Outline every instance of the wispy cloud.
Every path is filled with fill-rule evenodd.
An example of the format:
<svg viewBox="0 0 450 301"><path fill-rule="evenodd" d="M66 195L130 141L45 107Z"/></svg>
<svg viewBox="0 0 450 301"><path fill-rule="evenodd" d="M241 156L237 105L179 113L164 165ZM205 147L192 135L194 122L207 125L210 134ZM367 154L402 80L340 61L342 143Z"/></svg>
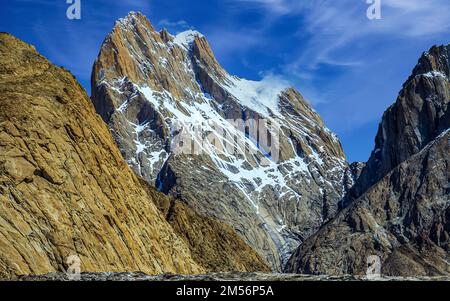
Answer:
<svg viewBox="0 0 450 301"><path fill-rule="evenodd" d="M167 19L162 19L162 20L158 22L158 26L162 28L165 28L171 32L176 33L189 29L193 29L193 26L191 26L184 20L171 21Z"/></svg>
<svg viewBox="0 0 450 301"><path fill-rule="evenodd" d="M299 1L279 0L230 0L239 4L239 3L246 7L250 9L261 9L269 11L277 15L284 15L294 13L296 13L298 9L301 5Z"/></svg>
<svg viewBox="0 0 450 301"><path fill-rule="evenodd" d="M365 160L372 147L371 143L383 111L393 102L421 53L433 45L450 42L450 0L381 0L381 20L369 20L366 15L369 4L365 0L229 0L236 12L259 14L262 28L260 35L264 40L264 44L289 43L289 49L283 48L286 53L284 59L272 58L279 63L277 70L280 75L294 84L299 90L318 110L328 126L340 135L352 159ZM280 35L284 37L289 30L293 32L284 41L280 41ZM261 43L257 41L250 48L261 47Z"/></svg>
<svg viewBox="0 0 450 301"><path fill-rule="evenodd" d="M330 128L342 135L369 124L376 124L385 108L394 100L401 86L421 52L436 44L449 42L450 24L450 2L446 0L382 0L382 20L367 20L366 13L369 6L365 0L200 0L196 1L174 0L163 1L147 0L82 0L82 21L70 21L65 18L66 3L62 0L11 0L4 3L0 11L2 28L18 35L34 44L53 61L72 70L88 90L90 69L103 39L111 29L116 19L124 16L131 10L143 11L158 27L166 27L173 33L187 29L192 25L207 36L219 61L232 73L251 79L261 78L284 82L288 80L295 85L304 96L314 104ZM259 70L272 70L272 75L258 74ZM361 144L360 137L354 137L355 146Z"/></svg>
<svg viewBox="0 0 450 301"><path fill-rule="evenodd" d="M299 60L305 62L311 67L321 63L351 66L358 62L350 61L342 61L337 57L333 57L333 52L349 45L360 39L370 39L374 35L379 35L405 37L420 37L450 32L450 3L446 0L381 0L382 8L382 20L371 21L366 16L366 12L369 7L365 0L342 0L338 1L330 0L305 1L291 0L231 0L242 9L260 9L269 17L273 19L279 18L289 15L297 15L304 20L302 28L299 28L299 34L309 33L312 37Z"/></svg>
<svg viewBox="0 0 450 301"><path fill-rule="evenodd" d="M366 15L369 4L364 0L342 0L338 1L330 0L305 1L291 0L230 0L241 9L258 10L274 23L286 17L298 17L301 21L297 31L298 40L300 44L294 58L286 61L283 68L286 76L296 78L299 82L312 81L319 75L318 69L324 65L350 69L355 68L363 69L368 68L366 59L360 55L362 48L375 48L389 40L396 39L402 39L405 43L450 33L450 2L446 0L381 0L382 20L369 20Z"/></svg>

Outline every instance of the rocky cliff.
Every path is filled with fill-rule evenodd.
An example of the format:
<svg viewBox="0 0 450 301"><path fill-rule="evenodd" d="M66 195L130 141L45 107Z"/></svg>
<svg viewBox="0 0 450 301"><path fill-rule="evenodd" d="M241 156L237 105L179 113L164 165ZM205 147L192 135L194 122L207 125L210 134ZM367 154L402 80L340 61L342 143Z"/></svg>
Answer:
<svg viewBox="0 0 450 301"><path fill-rule="evenodd" d="M202 215L219 219L234 228L243 239L266 259L274 270L281 270L293 250L305 239L336 214L339 201L345 193L352 176L338 138L327 129L318 115L299 93L278 79L268 77L259 82L245 80L230 75L219 65L205 37L198 32L188 31L173 36L165 30L157 32L141 13L131 13L126 17L117 21L111 33L106 37L93 68L92 79L92 100L98 112L108 124L125 159L136 172L161 191L178 198Z"/></svg>
<svg viewBox="0 0 450 301"><path fill-rule="evenodd" d="M395 104L388 109L384 115L376 139L376 147L356 183L357 194L363 194L356 200L349 203L347 207L313 236L306 240L290 259L287 271L320 274L365 274L368 255L378 255L382 260L382 274L401 276L436 275L450 275L450 150L449 114L448 105L450 97L449 70L449 46L433 47L422 56L412 75L405 84Z"/></svg>
<svg viewBox="0 0 450 301"><path fill-rule="evenodd" d="M82 271L107 272L140 271L151 274L169 273L192 274L209 271L222 271L239 270L243 271L268 270L263 260L228 227L211 219L205 219L194 212L177 205L170 206L170 213L158 209L162 203L170 202L166 196L152 190L137 177L122 157L107 126L97 114L89 98L73 76L67 71L52 64L36 52L34 48L5 33L0 33L0 271L0 278L8 278L19 275L30 274L34 275L66 270L68 266L67 257L73 255L80 256ZM226 253L229 247L235 249L234 253ZM205 241L208 242L204 248L197 246Z"/></svg>
<svg viewBox="0 0 450 301"><path fill-rule="evenodd" d="M405 82L397 100L383 115L375 141L375 148L370 157L355 186L354 195L359 196L395 167L419 151L443 131L450 127L450 121L449 102L450 98L449 69L450 46L435 46L423 54L409 79Z"/></svg>

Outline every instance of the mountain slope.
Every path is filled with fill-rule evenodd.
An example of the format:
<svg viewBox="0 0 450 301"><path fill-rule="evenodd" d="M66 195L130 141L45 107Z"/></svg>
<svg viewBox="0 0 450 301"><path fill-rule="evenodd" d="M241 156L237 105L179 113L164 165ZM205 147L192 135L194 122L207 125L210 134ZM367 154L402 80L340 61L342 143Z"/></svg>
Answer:
<svg viewBox="0 0 450 301"><path fill-rule="evenodd" d="M13 274L37 274L63 270L67 267L65 260L70 255L77 255L81 258L83 271L110 271L139 270L154 273L170 272L179 273L194 273L203 271L192 259L188 248L165 221L140 184L138 179L122 158L107 128L95 111L85 92L67 71L54 66L36 52L34 48L3 32L0 36L0 104L2 108L0 112L0 233L0 272L3 277Z"/></svg>
<svg viewBox="0 0 450 301"><path fill-rule="evenodd" d="M0 154L0 278L10 278L16 275L30 274L34 275L67 270L67 256L76 255L80 256L82 271L109 272L140 271L151 274L170 273L189 274L210 271L268 271L264 261L228 227L212 219L205 219L191 210L180 208L170 215L183 229L174 230L165 219L168 212L160 212L155 205L170 202L166 196L151 189L133 173L122 157L107 127L97 114L90 100L72 75L63 69L54 66L36 52L34 48L7 34L0 33ZM189 238L196 236L204 238L207 250L203 252L201 246L191 244ZM225 253L230 246L236 250L233 254ZM189 215L191 221L182 220L183 214Z"/></svg>
<svg viewBox="0 0 450 301"><path fill-rule="evenodd" d="M283 81L267 78L259 82L244 80L230 75L219 65L205 38L199 32L189 31L173 36L164 30L157 33L143 14L131 12L127 17L117 21L112 32L106 37L94 66L92 77L92 100L98 112L108 124L123 155L136 172L161 191L179 198L202 215L217 218L231 226L278 271L303 239L313 233L337 212L338 202L345 193L350 172L339 141L324 125L321 119L297 91L288 88Z"/></svg>
<svg viewBox="0 0 450 301"><path fill-rule="evenodd" d="M387 275L408 276L450 274L450 149L449 114L448 105L450 97L448 46L433 48L422 56L412 75L405 84L395 104L388 109L384 115L376 141L377 147L357 181L356 187L362 195L315 234L302 244L291 258L286 271L320 274L364 274L366 270L366 260L369 255L379 255L382 260L382 272Z"/></svg>
<svg viewBox="0 0 450 301"><path fill-rule="evenodd" d="M302 244L289 261L287 272L334 275L349 274L364 275L366 271L366 261L369 255L379 255L382 260L382 273L386 275L401 276L450 275L450 182L450 132L446 132L421 151L397 167L371 188L360 198L351 204L334 219Z"/></svg>
<svg viewBox="0 0 450 301"><path fill-rule="evenodd" d="M203 267L208 273L215 272L269 272L270 270L267 264L258 253L257 253L248 245L243 240L231 227L214 219L203 216L197 213L182 202L161 194L148 184L142 180L148 191L157 206L166 218L178 236L183 239L187 246L190 248L193 259Z"/></svg>

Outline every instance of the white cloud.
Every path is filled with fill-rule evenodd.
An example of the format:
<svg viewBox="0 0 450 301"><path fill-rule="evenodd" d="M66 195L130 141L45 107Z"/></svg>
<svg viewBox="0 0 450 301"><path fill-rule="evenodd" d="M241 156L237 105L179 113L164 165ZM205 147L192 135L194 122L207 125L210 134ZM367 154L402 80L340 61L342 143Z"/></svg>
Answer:
<svg viewBox="0 0 450 301"><path fill-rule="evenodd" d="M173 21L166 19L162 19L162 20L158 22L158 26L164 28L165 28L174 33L179 33L177 32L183 31L189 29L193 29L193 27L188 24L189 23L184 20L181 20Z"/></svg>
<svg viewBox="0 0 450 301"><path fill-rule="evenodd" d="M327 63L341 65L352 65L356 62L342 62L332 56L332 51L361 39L369 39L374 35L379 35L403 37L420 37L450 32L450 2L446 0L381 0L382 14L382 20L369 20L366 16L366 12L369 6L365 0L341 0L337 1L333 0L301 1L291 0L232 0L242 8L252 9L261 9L271 18L287 15L297 15L304 20L304 27L298 31L310 33L313 37L310 43L313 48L314 58L309 57L307 48L303 56L310 66L319 63Z"/></svg>
<svg viewBox="0 0 450 301"><path fill-rule="evenodd" d="M378 119L388 104L394 101L396 93L420 54L437 42L448 42L450 30L450 0L381 0L382 20L369 20L366 15L369 4L364 0L320 0L310 1L288 0L230 0L241 10L256 10L265 16L264 21L270 20L273 26L287 17L292 21L298 15L297 32L298 44L292 42L293 54L286 59L281 67L285 77L295 82L300 91L314 103L320 105L324 116L333 128L340 130L350 130L368 122ZM401 51L409 52L407 61L397 62L392 60L401 58ZM332 76L328 72L339 69L341 73ZM271 37L273 43L277 42L275 37ZM382 53L381 57L377 56L378 52Z"/></svg>

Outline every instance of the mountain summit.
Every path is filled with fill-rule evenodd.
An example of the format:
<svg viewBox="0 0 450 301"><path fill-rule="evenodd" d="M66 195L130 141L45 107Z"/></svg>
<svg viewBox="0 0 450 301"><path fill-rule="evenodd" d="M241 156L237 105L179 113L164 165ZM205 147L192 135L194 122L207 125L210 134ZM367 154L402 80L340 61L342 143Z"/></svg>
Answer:
<svg viewBox="0 0 450 301"><path fill-rule="evenodd" d="M436 46L424 53L400 92L396 102L384 113L376 138L376 146L367 163L348 164L338 139L324 124L321 118L296 90L275 76L268 76L259 81L246 80L229 74L218 62L205 36L193 29L173 35L166 30L157 31L141 13L133 12L116 22L112 31L105 39L93 67L91 100L70 72L52 64L29 45L8 34L0 33L0 226L0 278L12 279L18 276L52 273L42 279L60 278L53 273L77 269L71 264L79 262L81 271L86 272L83 279L166 279L163 273L190 274L233 272L225 275L197 275L190 279L261 278L293 279L298 277L235 272L284 272L329 275L314 279L328 279L330 275L368 275L371 271L392 276L427 276L450 275L450 46ZM131 271L162 276L149 277Z"/></svg>
<svg viewBox="0 0 450 301"><path fill-rule="evenodd" d="M449 103L450 99L449 76L449 69L450 46L435 46L422 55L408 80L404 84L396 102L385 111L375 141L375 148L355 187L359 195L374 184L395 167L417 153L444 131L450 127L450 112Z"/></svg>
<svg viewBox="0 0 450 301"><path fill-rule="evenodd" d="M137 174L166 194L175 196L202 214L219 219L232 227L277 270L281 270L293 250L305 239L336 214L340 200L353 180L339 140L324 124L320 117L295 89L291 88L282 81L269 78L258 81L245 80L229 74L220 66L204 35L192 30L173 35L164 30L157 32L143 14L134 12L117 21L112 31L105 39L93 68L92 79L92 100L98 112L109 126L124 157Z"/></svg>

